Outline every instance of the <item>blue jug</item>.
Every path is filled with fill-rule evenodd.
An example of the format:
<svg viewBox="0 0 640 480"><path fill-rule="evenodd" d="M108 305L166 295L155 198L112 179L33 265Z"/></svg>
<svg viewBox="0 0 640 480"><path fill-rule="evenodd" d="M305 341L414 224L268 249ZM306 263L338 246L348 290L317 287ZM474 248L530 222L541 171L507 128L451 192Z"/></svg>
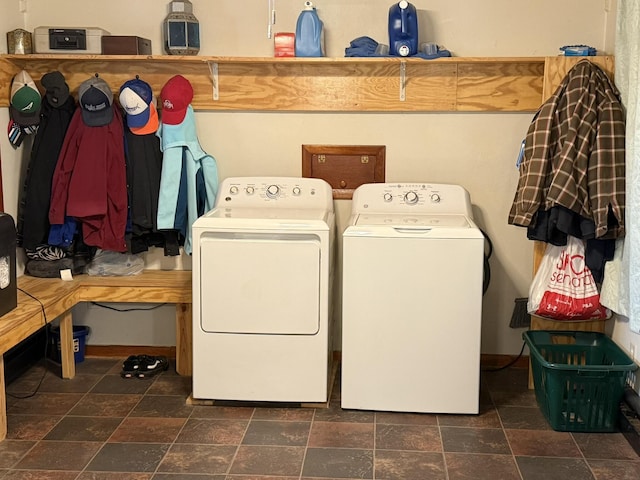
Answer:
<svg viewBox="0 0 640 480"><path fill-rule="evenodd" d="M323 24L318 15L315 7L311 1L306 1L304 5L304 9L300 14L297 21L295 39L295 57L324 57L324 39Z"/></svg>
<svg viewBox="0 0 640 480"><path fill-rule="evenodd" d="M414 5L404 0L392 5L389 10L388 24L389 36L390 55L400 56L405 57L414 55L418 53L418 22L416 9Z"/></svg>

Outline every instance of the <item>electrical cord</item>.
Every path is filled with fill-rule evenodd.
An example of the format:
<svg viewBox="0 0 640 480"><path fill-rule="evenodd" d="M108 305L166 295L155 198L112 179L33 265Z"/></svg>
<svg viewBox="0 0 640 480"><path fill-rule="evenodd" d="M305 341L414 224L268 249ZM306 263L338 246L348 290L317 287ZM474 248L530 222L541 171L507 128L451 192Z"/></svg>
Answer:
<svg viewBox="0 0 640 480"><path fill-rule="evenodd" d="M493 253L493 245L491 240L487 233L483 230L479 228L480 231L484 237L488 248L487 252L485 248L484 258L483 279L483 296L488 289L490 283L491 275L489 260Z"/></svg>
<svg viewBox="0 0 640 480"><path fill-rule="evenodd" d="M482 369L482 371L489 372L495 372L503 370L512 366L513 365L522 357L526 343L524 341L521 349L518 355L508 363L500 367L494 368L488 368Z"/></svg>
<svg viewBox="0 0 640 480"><path fill-rule="evenodd" d="M43 382L47 372L47 362L49 342L49 330L47 327L48 323L45 310L45 306L39 299L28 292L19 287L17 289L34 300L38 302L41 308L42 313L43 317L43 325L45 328L45 347L43 360L44 366L42 375L40 379L33 392L25 395L16 395L9 392L6 392L7 395L13 398L18 399L26 399L35 396L38 392Z"/></svg>
<svg viewBox="0 0 640 480"><path fill-rule="evenodd" d="M483 230L479 229L485 239L488 250L485 250L484 257L483 295L485 294L489 287L491 276L489 260L493 253L493 245L491 240L487 233ZM503 370L512 366L522 357L526 343L524 341L522 347L517 356L505 365L494 369L482 369L482 371L495 372Z"/></svg>
<svg viewBox="0 0 640 480"><path fill-rule="evenodd" d="M148 308L133 307L131 308L118 308L103 304L96 302L90 302L94 305L102 308L119 312L143 311L149 311L154 310L163 306L167 305L167 303L161 303Z"/></svg>

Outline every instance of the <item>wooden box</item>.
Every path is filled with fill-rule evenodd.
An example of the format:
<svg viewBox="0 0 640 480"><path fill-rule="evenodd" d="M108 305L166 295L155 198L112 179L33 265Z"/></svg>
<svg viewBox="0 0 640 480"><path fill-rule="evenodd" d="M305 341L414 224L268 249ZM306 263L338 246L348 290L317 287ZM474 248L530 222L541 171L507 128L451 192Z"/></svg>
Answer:
<svg viewBox="0 0 640 480"><path fill-rule="evenodd" d="M151 40L135 36L117 36L109 35L102 37L102 55L152 55Z"/></svg>
<svg viewBox="0 0 640 480"><path fill-rule="evenodd" d="M352 199L353 191L359 186L366 183L380 183L385 181L385 155L386 147L379 145L351 146L340 145L336 146L320 145L302 145L302 176L306 177L323 179L332 186L334 199Z"/></svg>

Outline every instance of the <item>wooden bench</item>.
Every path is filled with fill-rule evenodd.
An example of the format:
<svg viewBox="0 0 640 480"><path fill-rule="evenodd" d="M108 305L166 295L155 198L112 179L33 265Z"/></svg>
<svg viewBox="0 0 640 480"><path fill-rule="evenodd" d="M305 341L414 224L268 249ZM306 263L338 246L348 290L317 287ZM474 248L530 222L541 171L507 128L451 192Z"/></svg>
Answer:
<svg viewBox="0 0 640 480"><path fill-rule="evenodd" d="M6 398L4 372L4 353L55 319L60 318L61 365L63 378L73 378L75 374L75 362L73 348L73 338L72 309L77 303L87 301L129 303L172 303L176 305L176 369L179 374L190 376L192 372L192 312L191 271L177 271L145 270L139 275L120 277L101 277L80 275L69 281L52 278L42 278L23 276L18 278L18 304L16 309L0 317L0 440L4 439L7 433Z"/></svg>

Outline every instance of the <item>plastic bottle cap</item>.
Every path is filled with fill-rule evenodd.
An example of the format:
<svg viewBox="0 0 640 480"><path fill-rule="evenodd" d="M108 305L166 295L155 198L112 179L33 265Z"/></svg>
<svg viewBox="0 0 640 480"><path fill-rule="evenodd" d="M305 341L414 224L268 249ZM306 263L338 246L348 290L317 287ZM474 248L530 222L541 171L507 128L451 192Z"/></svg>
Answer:
<svg viewBox="0 0 640 480"><path fill-rule="evenodd" d="M313 2L309 1L305 1L304 8L304 10L313 10L315 8L313 4Z"/></svg>
<svg viewBox="0 0 640 480"><path fill-rule="evenodd" d="M408 8L408 2L405 0L401 0L398 5L399 5L400 9L404 9Z"/></svg>

